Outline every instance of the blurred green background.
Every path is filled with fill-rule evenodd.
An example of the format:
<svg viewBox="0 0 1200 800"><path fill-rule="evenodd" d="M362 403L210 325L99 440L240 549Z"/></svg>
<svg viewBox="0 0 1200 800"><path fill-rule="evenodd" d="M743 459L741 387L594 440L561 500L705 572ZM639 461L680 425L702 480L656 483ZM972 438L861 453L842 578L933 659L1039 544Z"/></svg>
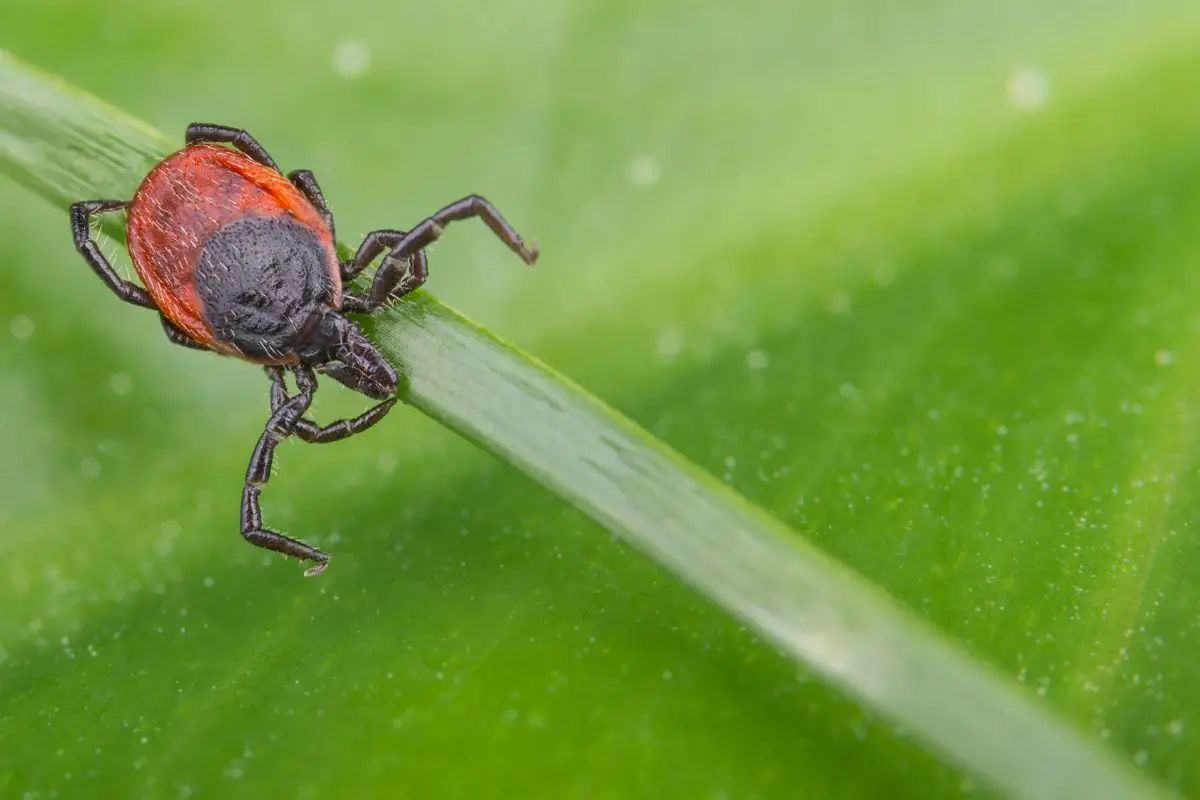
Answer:
<svg viewBox="0 0 1200 800"><path fill-rule="evenodd" d="M484 193L544 252L537 270L527 270L478 226L457 227L433 251L431 291L564 372L882 587L1134 765L1185 795L1200 796L1199 453L1200 291L1200 5L1191 0L1012 0L653 2L235 2L7 0L0 12L0 45L174 135L195 119L247 127L286 169L314 169L349 244L374 227L406 227L461 194ZM0 180L0 797L151 796L950 797L984 791L894 729L774 653L708 603L532 482L407 409L367 436L321 449L290 443L263 502L269 523L334 550L333 567L317 581L241 542L235 525L244 463L266 417L266 381L256 368L168 345L153 315L122 307L91 274L70 244L65 213ZM315 407L320 419L362 409L362 399L328 388Z"/></svg>

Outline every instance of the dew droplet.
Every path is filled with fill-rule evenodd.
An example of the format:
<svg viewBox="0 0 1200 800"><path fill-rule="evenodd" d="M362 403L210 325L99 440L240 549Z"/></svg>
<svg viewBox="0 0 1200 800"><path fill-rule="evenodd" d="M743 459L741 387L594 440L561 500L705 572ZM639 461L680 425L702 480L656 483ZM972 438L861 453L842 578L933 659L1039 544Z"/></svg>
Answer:
<svg viewBox="0 0 1200 800"><path fill-rule="evenodd" d="M370 67L371 54L369 49L362 41L347 39L337 44L332 53L332 63L334 71L338 76L350 80L361 78L366 74Z"/></svg>
<svg viewBox="0 0 1200 800"><path fill-rule="evenodd" d="M110 388L117 396L126 396L131 393L133 386L133 379L131 375L125 372L119 372L112 375L109 381Z"/></svg>
<svg viewBox="0 0 1200 800"><path fill-rule="evenodd" d="M761 350L753 350L748 352L745 358L747 367L752 370L761 370L767 368L770 360L768 354Z"/></svg>
<svg viewBox="0 0 1200 800"><path fill-rule="evenodd" d="M10 320L10 331L13 337L20 341L28 340L34 335L35 327L31 318L25 315L19 315Z"/></svg>
<svg viewBox="0 0 1200 800"><path fill-rule="evenodd" d="M1011 105L1020 111L1031 112L1039 109L1045 105L1049 98L1049 82L1047 77L1041 70L1026 67L1019 69L1012 74L1007 85L1007 96Z"/></svg>
<svg viewBox="0 0 1200 800"><path fill-rule="evenodd" d="M656 349L659 356L666 358L673 358L681 352L683 345L683 338L681 333L676 329L673 328L663 329L659 336Z"/></svg>
<svg viewBox="0 0 1200 800"><path fill-rule="evenodd" d="M661 168L657 159L648 155L639 155L630 162L627 171L628 180L632 185L643 188L647 188L656 184L661 176Z"/></svg>

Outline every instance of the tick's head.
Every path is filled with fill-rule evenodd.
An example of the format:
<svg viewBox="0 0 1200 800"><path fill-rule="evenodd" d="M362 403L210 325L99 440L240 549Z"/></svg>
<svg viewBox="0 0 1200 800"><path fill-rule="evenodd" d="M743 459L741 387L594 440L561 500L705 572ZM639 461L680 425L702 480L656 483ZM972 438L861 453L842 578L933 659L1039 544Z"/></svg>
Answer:
<svg viewBox="0 0 1200 800"><path fill-rule="evenodd" d="M350 321L333 309L325 306L319 306L312 309L307 318L296 330L293 339L294 349L303 363L315 366L336 359L339 350L348 337L349 329L355 327Z"/></svg>
<svg viewBox="0 0 1200 800"><path fill-rule="evenodd" d="M365 337L354 323L333 309L323 309L314 314L298 333L297 351L303 363L313 366L320 372L357 391L374 399L385 399L396 393L399 377L394 368Z"/></svg>

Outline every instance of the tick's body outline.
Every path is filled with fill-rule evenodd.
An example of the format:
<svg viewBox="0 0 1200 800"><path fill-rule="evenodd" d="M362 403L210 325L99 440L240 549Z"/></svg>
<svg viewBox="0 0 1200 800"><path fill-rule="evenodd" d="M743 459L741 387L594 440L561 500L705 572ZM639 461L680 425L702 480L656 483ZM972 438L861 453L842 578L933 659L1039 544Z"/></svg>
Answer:
<svg viewBox="0 0 1200 800"><path fill-rule="evenodd" d="M489 202L475 194L444 207L408 231L385 229L367 233L354 256L341 263L336 254L333 217L314 175L306 169L283 174L266 150L244 130L197 122L187 128L186 146L152 168L130 201L97 200L74 203L70 211L74 245L103 282L124 302L158 312L168 340L184 347L237 357L263 366L271 383L271 415L253 452L245 478L241 509L241 533L253 545L316 563L304 573L313 577L326 569L329 554L263 526L259 497L270 476L275 446L293 434L309 443L333 442L364 431L382 419L397 402L398 374L345 314L370 313L422 286L429 274L425 248L438 239L450 222L478 216L506 245L531 266L537 260L537 246L528 247ZM318 372L380 402L357 417L321 426L305 416L316 392ZM90 216L128 209L126 242L143 287L119 277L91 237ZM349 284L380 255L384 256L365 294L348 289ZM298 393L289 396L284 375L293 372Z"/></svg>

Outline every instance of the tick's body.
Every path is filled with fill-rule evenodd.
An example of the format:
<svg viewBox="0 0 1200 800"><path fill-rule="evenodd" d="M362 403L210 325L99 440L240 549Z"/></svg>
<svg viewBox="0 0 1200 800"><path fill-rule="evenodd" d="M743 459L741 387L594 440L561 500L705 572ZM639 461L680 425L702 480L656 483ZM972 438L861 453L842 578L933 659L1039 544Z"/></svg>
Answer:
<svg viewBox="0 0 1200 800"><path fill-rule="evenodd" d="M127 242L136 271L155 305L191 339L221 353L243 356L260 363L286 364L297 361L296 353L287 353L292 327L323 308L342 308L341 270L333 244L333 232L313 205L285 176L240 152L212 144L196 144L169 156L149 173L133 197L128 211Z"/></svg>
<svg viewBox="0 0 1200 800"><path fill-rule="evenodd" d="M272 414L251 458L242 495L242 536L257 546L317 562L306 574L314 575L324 570L329 555L306 544L263 527L258 497L270 476L275 446L290 434L315 443L335 441L369 428L394 406L398 375L343 312L370 312L422 285L427 275L426 249L451 221L478 216L515 252L531 265L537 257L485 199L473 195L444 208L409 231L382 230L367 234L354 257L340 264L335 251L333 219L313 175L299 170L285 177L262 147L243 130L194 123L187 131L187 147L163 160L148 174L130 202L107 200L79 202L70 209L75 245L106 284L125 302L159 311L168 338L180 345L237 357L265 366L271 381ZM382 402L356 418L321 427L305 417L317 385L317 372ZM119 278L90 236L90 215L128 207L127 242L134 267L145 288ZM359 295L344 287L384 252L368 293ZM294 372L298 393L289 397L284 379L286 369Z"/></svg>

